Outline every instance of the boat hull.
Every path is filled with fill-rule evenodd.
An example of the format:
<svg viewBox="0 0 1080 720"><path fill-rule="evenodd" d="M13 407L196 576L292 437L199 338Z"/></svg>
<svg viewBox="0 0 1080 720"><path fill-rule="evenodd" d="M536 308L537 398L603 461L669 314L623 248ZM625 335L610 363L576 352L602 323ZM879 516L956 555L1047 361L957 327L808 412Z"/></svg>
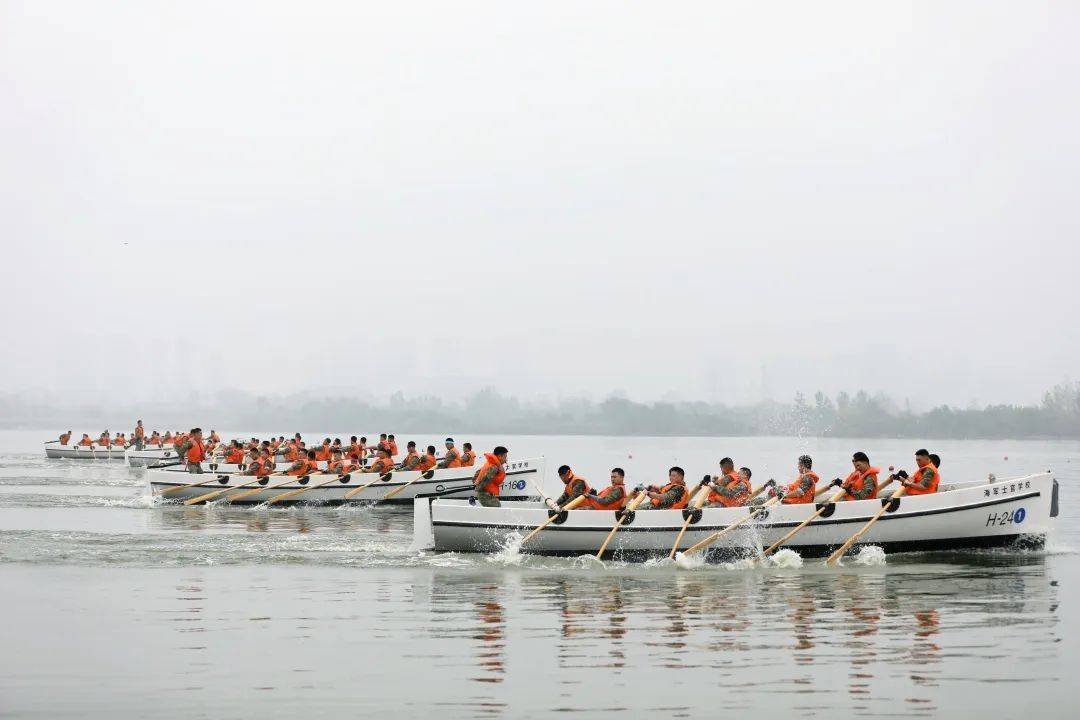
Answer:
<svg viewBox="0 0 1080 720"><path fill-rule="evenodd" d="M125 458L128 465L132 467L146 467L161 462L174 462L179 459L172 445L160 448L148 446L141 450L138 450L133 447L129 448L125 454Z"/></svg>
<svg viewBox="0 0 1080 720"><path fill-rule="evenodd" d="M1032 545L1041 544L1055 523L1057 483L1049 473L978 485L969 485L930 495L834 504L785 544L803 555L823 555L842 544L888 502L891 508L865 534L859 544L880 546L887 551L925 551L1008 545L1022 539ZM549 517L549 510L539 503L525 503L499 508L474 507L463 501L440 499L430 503L431 544L436 551L491 552L506 548ZM615 512L575 509L531 539L521 552L560 555L595 554L615 523ZM639 510L617 533L605 555L629 559L668 554L685 520L681 510ZM781 538L822 506L806 505L779 505L724 536L708 551L719 558L754 554ZM698 519L689 526L678 547L683 550L749 515L749 508L711 508L702 510Z"/></svg>
<svg viewBox="0 0 1080 720"><path fill-rule="evenodd" d="M474 495L473 476L479 467L464 467L431 471L431 477L419 479L419 471L393 471L387 479L377 481L347 500L344 495L376 478L372 473L352 473L345 482L337 481L321 487L315 487L293 498L280 501L280 505L303 504L327 505L366 504L377 501L395 504L410 504L418 498L467 498ZM217 489L236 486L251 481L252 477L239 474L235 466L220 465L216 473L207 471L202 479L180 467L161 469L151 468L146 471L151 489L155 493L212 478L212 482L199 487L178 489L161 496L165 501L184 501ZM506 477L501 492L507 499L524 501L536 498L533 488L543 480L545 465L543 458L514 461L508 464ZM235 503L239 505L259 505L279 494L323 483L335 477L325 474L311 474L307 483L301 484L298 477L289 483L286 476L271 476L266 485L285 484L244 497ZM415 481L389 499L383 500L388 493L411 482ZM216 501L231 503L226 493ZM232 494L241 494L252 486Z"/></svg>
<svg viewBox="0 0 1080 720"><path fill-rule="evenodd" d="M113 446L108 448L96 446L88 447L77 445L62 445L57 442L45 444L46 457L50 459L108 460L124 461L125 457L125 448L117 446Z"/></svg>

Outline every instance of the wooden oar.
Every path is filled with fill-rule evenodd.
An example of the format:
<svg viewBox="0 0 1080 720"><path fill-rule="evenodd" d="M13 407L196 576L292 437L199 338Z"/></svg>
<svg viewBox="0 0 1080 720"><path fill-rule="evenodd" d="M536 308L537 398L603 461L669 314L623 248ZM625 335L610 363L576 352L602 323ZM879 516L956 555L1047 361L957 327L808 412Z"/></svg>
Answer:
<svg viewBox="0 0 1080 720"><path fill-rule="evenodd" d="M669 559L673 559L681 541L694 516L692 512L700 510L707 500L710 492L710 486L704 482L690 502L690 513L688 513L681 529L676 538L672 548L669 554Z"/></svg>
<svg viewBox="0 0 1080 720"><path fill-rule="evenodd" d="M768 548L763 551L762 556L766 557L775 551L818 517L831 505L839 501L844 495L846 491L842 489L824 503L822 507ZM882 489L892 482L891 476L878 490ZM832 486L828 485L825 489Z"/></svg>
<svg viewBox="0 0 1080 720"><path fill-rule="evenodd" d="M586 499L586 495L580 495L569 502L558 510L554 514L528 534L519 544L519 548L558 518L562 512L571 510L581 505Z"/></svg>
<svg viewBox="0 0 1080 720"><path fill-rule="evenodd" d="M674 559L679 545L685 532L687 529L691 518L688 517L681 530L669 555L669 559ZM775 481L770 480L752 492L747 499L747 503L766 489L775 485ZM703 499L700 504L696 504L696 509L699 509L705 504ZM708 498L708 493L705 493L705 497ZM697 503L697 497L694 502Z"/></svg>
<svg viewBox="0 0 1080 720"><path fill-rule="evenodd" d="M388 481L392 475L392 471L376 477L372 480L349 491L344 495L344 499L350 499L378 481Z"/></svg>
<svg viewBox="0 0 1080 720"><path fill-rule="evenodd" d="M152 496L164 495L181 490L205 485L214 482L218 480L218 476L214 475L209 478L198 482L176 486L152 493Z"/></svg>
<svg viewBox="0 0 1080 720"><path fill-rule="evenodd" d="M769 507L780 501L780 497L778 496L767 501L740 520L733 523L722 530L716 532L689 548L681 554L685 557L691 555L713 544L725 535L739 527L745 523L755 518Z"/></svg>
<svg viewBox="0 0 1080 720"><path fill-rule="evenodd" d="M230 491L250 486L266 479L267 476L254 478L250 481L234 486L216 490L184 501L184 505L193 505L202 502L206 502L223 494Z"/></svg>
<svg viewBox="0 0 1080 720"><path fill-rule="evenodd" d="M298 481L308 476L289 476L289 478L280 482L270 485L250 489L228 498L229 502L234 502L267 490L275 489ZM271 476L267 475L262 477L268 478Z"/></svg>
<svg viewBox="0 0 1080 720"><path fill-rule="evenodd" d="M305 487L285 492L270 498L264 503L268 506L272 505L280 501L302 494L308 490L329 485L335 482L347 482L349 475L335 475L325 481L309 485Z"/></svg>
<svg viewBox="0 0 1080 720"><path fill-rule="evenodd" d="M885 513L892 503L893 499L902 497L907 490L907 486L902 486L888 498L883 498L883 504L881 509L858 531L847 540L844 544L828 557L826 563L832 565L836 563L842 555L864 535L874 523L876 523Z"/></svg>
<svg viewBox="0 0 1080 720"><path fill-rule="evenodd" d="M387 500L399 493L414 483L421 479L431 479L434 473L434 469L432 469L422 473L412 480L390 491L376 502Z"/></svg>
<svg viewBox="0 0 1080 720"><path fill-rule="evenodd" d="M630 501L619 517L597 552L595 556L598 560L601 559L604 552L618 530L626 520L630 513L634 512L642 503L647 498L647 494L644 490L636 494Z"/></svg>

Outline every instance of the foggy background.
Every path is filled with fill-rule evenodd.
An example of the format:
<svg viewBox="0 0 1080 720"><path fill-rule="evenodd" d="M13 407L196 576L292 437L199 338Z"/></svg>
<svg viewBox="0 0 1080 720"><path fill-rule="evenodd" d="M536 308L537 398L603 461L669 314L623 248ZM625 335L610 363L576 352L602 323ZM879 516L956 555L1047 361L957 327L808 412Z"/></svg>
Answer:
<svg viewBox="0 0 1080 720"><path fill-rule="evenodd" d="M483 388L538 403L572 397L738 403L865 389L919 411L940 403L1037 403L1048 387L1078 377L1078 230L1080 6L1074 3L756 4L234 2L0 2L0 296L7 312L0 392L33 402L117 404L217 401L229 392L309 398L343 395L380 403L396 392L460 401Z"/></svg>

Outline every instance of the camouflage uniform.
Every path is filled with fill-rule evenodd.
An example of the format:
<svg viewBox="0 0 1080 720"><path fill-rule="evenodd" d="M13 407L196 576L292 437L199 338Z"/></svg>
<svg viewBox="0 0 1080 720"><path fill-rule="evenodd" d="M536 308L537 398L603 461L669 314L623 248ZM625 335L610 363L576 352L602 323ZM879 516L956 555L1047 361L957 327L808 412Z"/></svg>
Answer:
<svg viewBox="0 0 1080 720"><path fill-rule="evenodd" d="M687 488L683 485L675 485L666 492L661 494L659 500L659 504L653 504L653 502L646 502L641 505L641 509L667 509L681 500L687 491Z"/></svg>

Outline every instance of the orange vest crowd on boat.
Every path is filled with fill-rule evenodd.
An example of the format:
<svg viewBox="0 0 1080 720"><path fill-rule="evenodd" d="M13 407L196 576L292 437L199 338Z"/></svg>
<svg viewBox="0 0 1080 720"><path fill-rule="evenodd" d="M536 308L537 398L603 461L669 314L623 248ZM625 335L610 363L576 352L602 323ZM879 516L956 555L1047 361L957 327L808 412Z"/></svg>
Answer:
<svg viewBox="0 0 1080 720"><path fill-rule="evenodd" d="M566 464L557 470L565 489L557 500L546 500L553 509L570 505L581 509L622 510L641 493L640 509L684 509L692 504L696 507L738 507L750 504L764 492L785 504L810 504L834 486L839 490L828 502L875 499L888 484L896 482L908 496L936 493L940 483L940 458L923 448L914 452L915 467L911 474L901 470L880 482L881 469L873 466L865 452L854 452L851 473L820 488L811 457L804 454L797 459L795 480L788 484L778 484L772 479L754 491L751 481L753 473L747 466L737 469L729 456L720 461L720 475L706 475L693 492L687 485L682 467L671 467L665 485L640 485L630 492L626 491L624 469L612 468L609 485L597 492ZM209 460L244 466L244 473L258 476L276 473L286 475L369 473L383 474L396 470L427 472L431 470L474 466L478 457L471 444L465 442L459 452L453 438L446 438L441 458L432 444L421 454L413 441L408 442L404 458L398 462L399 448L394 434L381 434L377 443L369 447L367 437L352 436L347 446L339 439L325 438L315 449L309 449L298 432L291 438L233 440L225 444L214 429L205 438L201 429L160 433L155 429L148 438L140 419L129 439L123 432L113 438L106 429L96 440L84 433L77 445L94 448L159 447L171 445L192 472L201 472L201 463ZM474 483L481 506L497 506L508 454L508 449L500 445L484 455L484 464L474 473ZM69 445L73 436L70 430L60 435L60 444ZM289 466L278 471L275 459L281 455Z"/></svg>

